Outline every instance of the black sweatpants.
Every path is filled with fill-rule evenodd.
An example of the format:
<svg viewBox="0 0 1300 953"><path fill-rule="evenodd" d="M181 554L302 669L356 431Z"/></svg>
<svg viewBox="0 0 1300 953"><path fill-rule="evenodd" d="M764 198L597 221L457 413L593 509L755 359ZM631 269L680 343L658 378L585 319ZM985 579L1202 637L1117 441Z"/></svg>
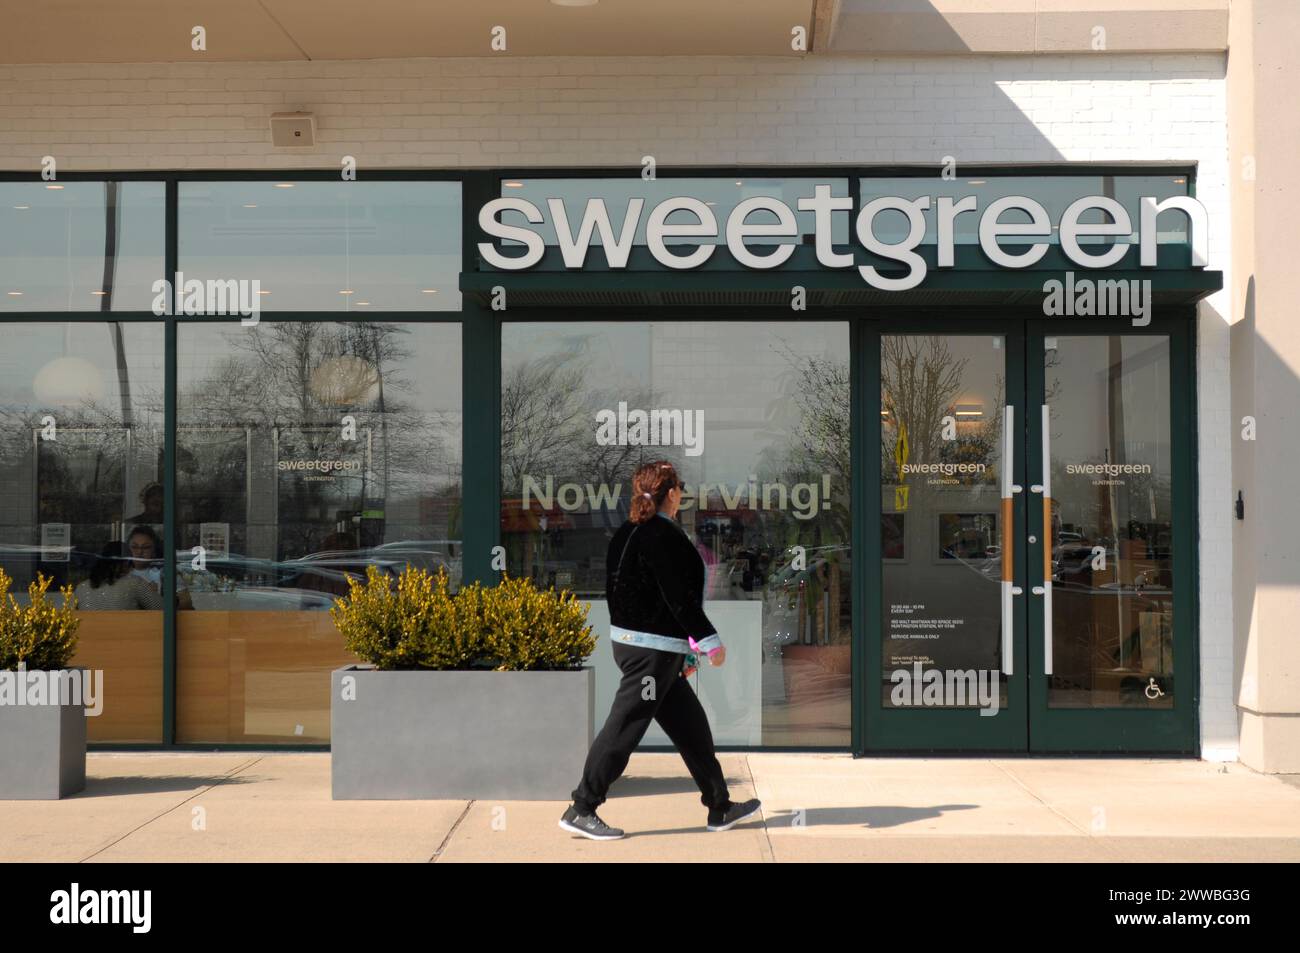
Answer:
<svg viewBox="0 0 1300 953"><path fill-rule="evenodd" d="M731 804L723 773L715 754L710 726L702 706L682 672L684 655L615 642L612 646L614 658L623 674L607 719L589 751L580 784L572 793L575 808L582 814L591 813L606 800L609 787L621 775L652 720L656 720L678 750L700 791L702 803L709 808L724 809Z"/></svg>

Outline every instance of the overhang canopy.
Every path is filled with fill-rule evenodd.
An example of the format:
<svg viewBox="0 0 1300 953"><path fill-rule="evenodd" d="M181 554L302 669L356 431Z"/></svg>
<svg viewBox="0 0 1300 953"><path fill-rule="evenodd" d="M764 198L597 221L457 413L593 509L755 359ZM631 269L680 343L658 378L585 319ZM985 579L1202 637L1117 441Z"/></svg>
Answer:
<svg viewBox="0 0 1300 953"><path fill-rule="evenodd" d="M1191 304L1223 288L1223 272L1190 266L1190 248L1177 244L1159 245L1156 268L1138 267L1136 246L1112 269L1081 269L1068 260L1059 247L1052 247L1034 269L995 268L974 246L958 248L953 268L935 268L933 247L916 249L928 263L927 275L917 287L901 291L880 290L868 284L855 268L833 269L817 267L813 248L799 247L784 268L757 271L728 267L717 254L698 269L678 271L658 267L643 247L633 251L627 269L609 270L596 250L584 269L566 269L553 248L535 268L525 271L494 270L480 260L477 271L461 274L460 288L468 298L490 306L495 287L506 288L508 307L610 307L711 306L790 307L794 287L803 287L809 307L831 307L1042 306L1045 282L1090 279L1101 281L1149 281L1153 305L1166 307ZM836 251L854 254L856 263L875 265L885 278L902 277L908 271L897 262L875 256L852 246L837 246Z"/></svg>

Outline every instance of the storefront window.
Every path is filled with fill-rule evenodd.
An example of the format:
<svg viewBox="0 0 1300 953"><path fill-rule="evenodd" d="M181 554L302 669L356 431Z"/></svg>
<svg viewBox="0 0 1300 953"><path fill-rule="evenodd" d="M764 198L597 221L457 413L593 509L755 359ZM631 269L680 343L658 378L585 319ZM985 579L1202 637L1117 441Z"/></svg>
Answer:
<svg viewBox="0 0 1300 953"><path fill-rule="evenodd" d="M357 317L384 311L455 311L461 307L458 279L461 268L461 196L459 183L426 181L263 181L181 182L179 196L179 269L186 279L259 281L262 311L348 312Z"/></svg>
<svg viewBox="0 0 1300 953"><path fill-rule="evenodd" d="M25 604L28 585L42 575L52 580L51 591L72 584L79 608L78 650L70 664L104 672L102 714L87 719L87 739L97 742L158 742L162 740L163 616L159 582L161 554L152 549L151 524L162 520L163 330L158 323L72 322L4 324L0 363L0 483L0 566L13 581L11 594Z"/></svg>
<svg viewBox="0 0 1300 953"><path fill-rule="evenodd" d="M880 346L880 440L882 571L880 708L911 707L910 684L921 684L922 673L973 673L986 679L990 695L996 690L999 710L1007 708L1009 684L1004 669L1001 597L1003 519L1000 489L1003 472L1003 408L1006 402L1006 338L1002 335L909 335L882 335ZM933 697L930 707L975 707L981 703L975 693Z"/></svg>
<svg viewBox="0 0 1300 953"><path fill-rule="evenodd" d="M6 182L0 183L0 309L9 313L41 311L150 311L155 294L154 283L164 276L164 186L162 182Z"/></svg>
<svg viewBox="0 0 1300 953"><path fill-rule="evenodd" d="M354 659L346 652L327 610L370 565L393 577L408 565L446 571L456 585L461 573L461 389L460 324L262 322L253 328L233 323L189 324L179 328L177 461L178 635L178 742L326 742L329 736L329 671Z"/></svg>
<svg viewBox="0 0 1300 953"><path fill-rule="evenodd" d="M574 592L592 605L591 619L600 638L596 654L598 707L607 706L619 677L609 649L605 570L608 541L627 516L632 472L642 461L671 459L688 487L679 519L704 559L707 571L706 611L729 648L725 667L701 671L694 679L719 744L842 746L850 739L851 629L850 603L849 330L847 323L638 322L634 323L507 323L502 331L502 536L511 573ZM668 743L656 725L652 726L646 744ZM639 414L662 425L638 430Z"/></svg>
<svg viewBox="0 0 1300 953"><path fill-rule="evenodd" d="M1052 623L1053 667L1048 686L1048 705L1053 708L1174 707L1174 521L1170 340L1164 336L1054 336L1048 339L1043 362L1050 419L1053 601Z"/></svg>

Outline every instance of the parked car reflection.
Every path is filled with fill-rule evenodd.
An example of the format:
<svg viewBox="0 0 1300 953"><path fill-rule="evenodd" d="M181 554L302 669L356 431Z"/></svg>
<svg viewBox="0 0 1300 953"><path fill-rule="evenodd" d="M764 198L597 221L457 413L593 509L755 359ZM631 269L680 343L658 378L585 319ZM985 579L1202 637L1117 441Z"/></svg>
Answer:
<svg viewBox="0 0 1300 953"><path fill-rule="evenodd" d="M368 566L374 566L394 583L404 566L396 561L369 558L365 552L320 552L296 559L277 561L235 554L206 558L202 567L196 567L190 553L179 553L177 566L178 588L188 592L195 609L236 611L257 610L328 610L337 598L348 593L350 579L364 580Z"/></svg>

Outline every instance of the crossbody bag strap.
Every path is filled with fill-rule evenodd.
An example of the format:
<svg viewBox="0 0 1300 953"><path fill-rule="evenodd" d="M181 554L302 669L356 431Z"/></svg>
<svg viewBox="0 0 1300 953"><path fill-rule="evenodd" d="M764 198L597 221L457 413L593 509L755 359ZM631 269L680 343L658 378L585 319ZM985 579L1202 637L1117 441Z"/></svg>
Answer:
<svg viewBox="0 0 1300 953"><path fill-rule="evenodd" d="M621 574L621 567L632 538L635 534L636 530L639 529L641 524L636 524L631 532L622 552L615 572L615 586L617 584Z"/></svg>

